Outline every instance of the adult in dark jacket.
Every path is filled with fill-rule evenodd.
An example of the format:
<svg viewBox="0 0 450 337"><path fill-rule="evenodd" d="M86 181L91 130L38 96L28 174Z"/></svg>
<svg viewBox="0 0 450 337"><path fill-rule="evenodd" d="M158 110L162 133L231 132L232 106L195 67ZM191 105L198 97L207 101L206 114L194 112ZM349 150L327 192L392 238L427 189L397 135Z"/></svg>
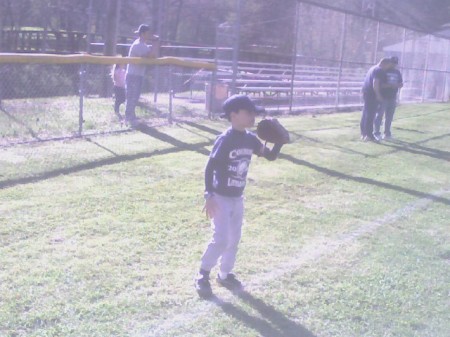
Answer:
<svg viewBox="0 0 450 337"><path fill-rule="evenodd" d="M378 141L379 139L374 136L373 132L374 120L380 104L384 101L381 92L381 84L386 82L386 70L390 67L391 61L389 58L382 58L378 64L369 69L365 78L363 88L362 88L364 103L360 125L361 133L361 138L365 141Z"/></svg>
<svg viewBox="0 0 450 337"><path fill-rule="evenodd" d="M380 129L384 115L385 122L384 127L384 139L388 139L392 137L391 130L391 126L396 107L398 91L403 85L403 80L401 72L397 68L398 62L398 58L394 56L391 59L390 67L386 71L386 82L381 88L381 92L383 99L383 103L379 107L374 122L375 134L374 132L375 137L380 138L381 134Z"/></svg>

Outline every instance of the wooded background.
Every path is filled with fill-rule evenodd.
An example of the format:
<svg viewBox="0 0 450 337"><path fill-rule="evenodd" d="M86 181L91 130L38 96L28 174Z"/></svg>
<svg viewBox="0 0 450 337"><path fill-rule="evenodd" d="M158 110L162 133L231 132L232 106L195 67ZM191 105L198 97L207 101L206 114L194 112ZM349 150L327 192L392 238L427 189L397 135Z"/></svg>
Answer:
<svg viewBox="0 0 450 337"><path fill-rule="evenodd" d="M110 31L116 29L119 36L134 37L133 31L142 23L147 23L168 43L205 46L216 46L217 27L222 24L235 22L236 18L238 0L135 0L131 1L109 0L0 0L0 27L5 30L42 29L52 31L68 31L89 32L102 35L106 40ZM257 50L268 53L283 55L291 55L293 50L296 0L241 0L241 21L240 38L241 50ZM337 7L390 22L412 29L433 32L440 30L444 24L450 22L450 2L446 0L333 0L314 0L308 2ZM330 29L330 35L340 23L328 17L325 23ZM316 21L324 18L311 16L309 20ZM119 8L119 18L114 15L115 9Z"/></svg>

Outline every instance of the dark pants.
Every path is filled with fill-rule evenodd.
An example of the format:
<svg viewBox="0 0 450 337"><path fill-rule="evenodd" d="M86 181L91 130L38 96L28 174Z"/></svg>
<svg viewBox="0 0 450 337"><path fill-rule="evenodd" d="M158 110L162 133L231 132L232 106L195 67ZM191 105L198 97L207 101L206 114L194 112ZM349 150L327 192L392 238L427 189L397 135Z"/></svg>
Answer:
<svg viewBox="0 0 450 337"><path fill-rule="evenodd" d="M115 97L114 110L117 116L121 117L120 112L120 105L125 102L126 98L126 95L125 88L116 86L114 86L114 93Z"/></svg>
<svg viewBox="0 0 450 337"><path fill-rule="evenodd" d="M135 109L140 97L142 86L143 81L143 77L138 75L126 74L126 108L125 115L127 120L132 120L136 119Z"/></svg>
<svg viewBox="0 0 450 337"><path fill-rule="evenodd" d="M366 137L364 136L373 137L374 120L380 103L374 96L365 94L363 95L364 101L364 105L360 125L361 132L361 136Z"/></svg>
<svg viewBox="0 0 450 337"><path fill-rule="evenodd" d="M396 97L390 98L381 104L376 114L375 121L374 120L375 128L375 134L380 136L380 130L383 118L383 114L385 119L384 132L385 136L391 136L391 126L396 107Z"/></svg>

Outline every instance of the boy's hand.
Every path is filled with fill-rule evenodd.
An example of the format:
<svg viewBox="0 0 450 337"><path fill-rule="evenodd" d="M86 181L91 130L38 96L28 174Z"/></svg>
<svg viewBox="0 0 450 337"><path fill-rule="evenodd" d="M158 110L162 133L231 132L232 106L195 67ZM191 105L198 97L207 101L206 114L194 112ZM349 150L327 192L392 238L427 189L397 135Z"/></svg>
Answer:
<svg viewBox="0 0 450 337"><path fill-rule="evenodd" d="M212 196L205 200L205 204L203 210L206 214L207 218L212 219L213 219L217 211L218 207L217 203L214 197L215 196Z"/></svg>

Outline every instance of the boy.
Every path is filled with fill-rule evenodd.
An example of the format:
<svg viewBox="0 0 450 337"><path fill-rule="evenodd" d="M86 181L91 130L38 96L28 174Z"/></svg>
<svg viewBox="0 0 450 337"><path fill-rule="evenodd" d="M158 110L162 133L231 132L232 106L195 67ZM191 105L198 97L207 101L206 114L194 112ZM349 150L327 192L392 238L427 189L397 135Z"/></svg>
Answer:
<svg viewBox="0 0 450 337"><path fill-rule="evenodd" d="M256 107L249 97L242 95L235 95L228 98L223 105L224 113L221 117L226 117L232 125L217 138L214 145L205 169L205 203L204 210L207 216L212 220L213 236L202 257L200 269L195 281L195 288L201 297L212 297L212 292L209 277L210 271L217 263L220 257L220 268L217 277L218 284L232 290L239 290L242 286L241 282L231 272L234 266L238 245L240 240L243 217L243 191L245 187L247 174L252 154L262 156L271 161L275 160L283 145L275 144L272 150L266 148L255 135L246 129L254 125L256 114L264 110Z"/></svg>

